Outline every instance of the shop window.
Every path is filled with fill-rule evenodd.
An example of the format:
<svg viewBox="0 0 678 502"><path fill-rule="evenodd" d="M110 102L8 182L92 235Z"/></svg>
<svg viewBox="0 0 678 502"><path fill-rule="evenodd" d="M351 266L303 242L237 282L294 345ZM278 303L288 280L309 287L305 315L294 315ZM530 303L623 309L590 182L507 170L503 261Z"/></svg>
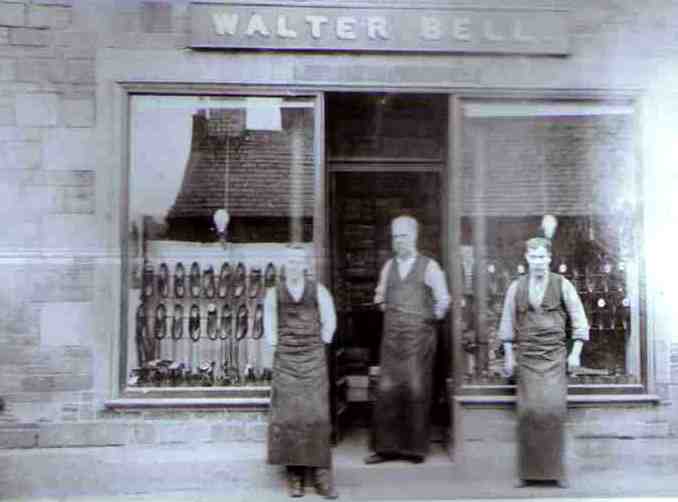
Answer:
<svg viewBox="0 0 678 502"><path fill-rule="evenodd" d="M127 387L209 387L264 386L269 385L272 350L264 340L263 299L265 288L276 284L281 278L286 247L291 241L312 247L315 161L314 134L314 98L262 96L201 97L132 95L130 106L130 154L126 291L127 333L124 375Z"/></svg>
<svg viewBox="0 0 678 502"><path fill-rule="evenodd" d="M636 386L642 383L639 276L637 244L639 207L636 192L639 185L634 145L636 141L634 109L631 102L586 102L500 101L463 101L463 206L460 237L462 262L463 296L460 300L464 357L463 381L469 384L503 384L503 348L498 332L505 294L510 282L526 272L525 239L547 233L542 224L545 215L553 215L557 224L552 239L553 249L551 269L565 276L578 289L590 326L590 341L584 345L581 369L570 375L570 384L586 384Z"/></svg>

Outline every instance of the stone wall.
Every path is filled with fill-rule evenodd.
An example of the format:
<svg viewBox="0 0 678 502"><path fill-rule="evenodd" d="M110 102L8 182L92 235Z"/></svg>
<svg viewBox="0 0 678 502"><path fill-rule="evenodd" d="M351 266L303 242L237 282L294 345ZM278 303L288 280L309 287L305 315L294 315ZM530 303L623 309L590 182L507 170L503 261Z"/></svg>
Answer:
<svg viewBox="0 0 678 502"><path fill-rule="evenodd" d="M98 446L151 445L205 443L224 443L236 441L264 442L266 437L267 412L255 412L231 411L224 409L186 410L98 411L95 416L85 420L76 420L69 422L31 423L3 424L0 428L0 448L36 448ZM72 408L77 409L77 403Z"/></svg>

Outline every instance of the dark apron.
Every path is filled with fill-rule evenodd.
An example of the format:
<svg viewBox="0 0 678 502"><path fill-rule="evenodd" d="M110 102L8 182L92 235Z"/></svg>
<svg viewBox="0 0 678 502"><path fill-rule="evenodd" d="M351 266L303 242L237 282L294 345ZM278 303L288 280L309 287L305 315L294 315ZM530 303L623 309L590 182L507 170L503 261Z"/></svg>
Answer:
<svg viewBox="0 0 678 502"><path fill-rule="evenodd" d="M561 276L550 274L548 286L540 309L536 310L529 304L527 278L521 279L516 294L518 340L517 376L518 400L517 404L518 420L519 478L529 480L559 480L565 477L564 463L565 423L567 411L567 390L565 330L566 313L562 305Z"/></svg>
<svg viewBox="0 0 678 502"><path fill-rule="evenodd" d="M395 260L392 264L387 285L383 335L380 354L380 374L373 419L373 448L377 453L385 455L413 455L426 456L429 448L431 395L434 358L437 340L430 293L424 283L424 273L429 260L420 256L405 279L399 279Z"/></svg>
<svg viewBox="0 0 678 502"><path fill-rule="evenodd" d="M274 358L270 416L268 432L268 463L273 464L295 466L330 467L331 463L330 437L331 429L329 414L329 389L325 347L320 335L320 319L318 309L316 284L306 280L302 299L295 303L283 281L278 288L278 341Z"/></svg>

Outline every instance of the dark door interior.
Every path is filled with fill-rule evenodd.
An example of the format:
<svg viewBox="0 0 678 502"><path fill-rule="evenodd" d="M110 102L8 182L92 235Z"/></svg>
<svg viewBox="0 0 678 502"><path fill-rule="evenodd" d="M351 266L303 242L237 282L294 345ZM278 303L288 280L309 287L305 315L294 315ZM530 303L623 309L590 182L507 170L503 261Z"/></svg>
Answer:
<svg viewBox="0 0 678 502"><path fill-rule="evenodd" d="M366 93L331 93L326 95L327 165L330 171L330 222L332 270L331 280L338 310L338 328L333 349L333 412L335 439L352 426L370 426L373 397L369 383L376 384L376 378L370 378L371 370L379 365L379 349L382 327L382 313L373 306L372 301L380 269L391 256L390 222L396 216L407 214L419 220L419 251L443 263L441 216L444 206L442 186L447 147L447 99L446 95ZM441 329L433 395L444 399L435 399L434 424L446 426L449 421L443 389L449 366L449 341Z"/></svg>
<svg viewBox="0 0 678 502"><path fill-rule="evenodd" d="M333 233L334 247L332 273L338 313L338 327L336 345L337 397L339 401L337 409L336 426L345 429L353 425L369 425L373 395L368 392L370 369L379 366L379 350L382 326L382 314L372 303L380 269L391 256L390 221L401 214L413 215L419 222L419 251L441 263L440 192L439 174L435 172L344 172L333 174ZM432 411L435 425L446 426L448 414L445 402L443 385L448 368L449 342L440 329L434 383L435 406Z"/></svg>

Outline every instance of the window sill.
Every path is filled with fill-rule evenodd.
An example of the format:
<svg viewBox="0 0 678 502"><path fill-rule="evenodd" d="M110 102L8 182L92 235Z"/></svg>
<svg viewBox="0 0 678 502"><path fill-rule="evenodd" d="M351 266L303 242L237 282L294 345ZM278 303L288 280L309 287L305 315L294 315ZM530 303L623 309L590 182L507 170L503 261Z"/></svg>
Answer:
<svg viewBox="0 0 678 502"><path fill-rule="evenodd" d="M652 404L660 404L662 400L659 395L651 394L569 394L567 398L568 406L572 407L583 406L593 406L605 404L641 405ZM514 405L517 399L515 395L458 395L454 397L455 403L463 406L468 405L488 405L492 406L497 405Z"/></svg>
<svg viewBox="0 0 678 502"><path fill-rule="evenodd" d="M603 396L612 395L621 395L630 396L647 395L643 386L639 384L568 384L568 395L571 397L597 395ZM516 391L516 385L479 384L481 385L465 384L459 388L451 390L455 396L514 396Z"/></svg>
<svg viewBox="0 0 678 502"><path fill-rule="evenodd" d="M121 393L120 397L125 398L206 398L257 397L268 397L270 393L270 386L235 386L231 387L126 387Z"/></svg>
<svg viewBox="0 0 678 502"><path fill-rule="evenodd" d="M231 397L229 398L121 398L105 401L104 405L107 409L112 410L147 409L221 409L225 408L232 409L254 411L264 410L268 409L271 400L267 398L257 398Z"/></svg>
<svg viewBox="0 0 678 502"><path fill-rule="evenodd" d="M104 402L107 409L152 409L163 408L167 409L188 408L210 409L223 408L256 410L267 409L270 403L270 387L258 386L245 386L241 387L180 387L176 388L158 387L150 387L128 388L124 389L119 397Z"/></svg>

